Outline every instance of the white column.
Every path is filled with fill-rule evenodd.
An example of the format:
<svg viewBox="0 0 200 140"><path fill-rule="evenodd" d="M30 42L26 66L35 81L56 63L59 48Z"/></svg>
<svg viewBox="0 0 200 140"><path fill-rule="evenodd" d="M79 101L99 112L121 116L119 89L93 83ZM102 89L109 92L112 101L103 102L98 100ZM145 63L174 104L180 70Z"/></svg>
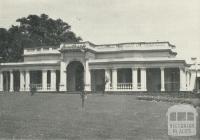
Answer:
<svg viewBox="0 0 200 140"><path fill-rule="evenodd" d="M147 90L146 87L146 68L141 68L141 89L142 91L146 91Z"/></svg>
<svg viewBox="0 0 200 140"><path fill-rule="evenodd" d="M105 69L105 79L106 83L105 87L105 91L109 91L110 90L111 76L110 69Z"/></svg>
<svg viewBox="0 0 200 140"><path fill-rule="evenodd" d="M186 91L186 82L185 69L184 68L180 68L180 91Z"/></svg>
<svg viewBox="0 0 200 140"><path fill-rule="evenodd" d="M3 74L1 70L0 73L0 91L3 91Z"/></svg>
<svg viewBox="0 0 200 140"><path fill-rule="evenodd" d="M186 81L187 89L185 90L189 91L190 90L189 86L190 88L190 74L188 70L186 73Z"/></svg>
<svg viewBox="0 0 200 140"><path fill-rule="evenodd" d="M47 91L47 70L42 70L42 91Z"/></svg>
<svg viewBox="0 0 200 140"><path fill-rule="evenodd" d="M137 74L138 76L137 71L139 69L135 68L132 68L132 89L135 91L139 90L138 89L138 83L137 78L138 80Z"/></svg>
<svg viewBox="0 0 200 140"><path fill-rule="evenodd" d="M193 91L195 88L196 76L196 72L195 71L191 71L190 85L190 91Z"/></svg>
<svg viewBox="0 0 200 140"><path fill-rule="evenodd" d="M117 90L117 69L112 69L112 88L113 90Z"/></svg>
<svg viewBox="0 0 200 140"><path fill-rule="evenodd" d="M14 83L12 82L14 82L13 77L13 71L10 71L10 90L8 91L13 92L14 91L13 87Z"/></svg>
<svg viewBox="0 0 200 140"><path fill-rule="evenodd" d="M86 60L85 71L85 78L84 76L85 80L85 91L91 91L91 73L89 68L89 64L88 60Z"/></svg>
<svg viewBox="0 0 200 140"><path fill-rule="evenodd" d="M56 70L51 70L51 91L56 91Z"/></svg>
<svg viewBox="0 0 200 140"><path fill-rule="evenodd" d="M60 62L60 86L59 91L66 91L67 89L67 81L66 78L67 80L67 75L66 66L67 66L65 62Z"/></svg>
<svg viewBox="0 0 200 140"><path fill-rule="evenodd" d="M165 91L165 79L164 68L160 68L161 72L161 91Z"/></svg>
<svg viewBox="0 0 200 140"><path fill-rule="evenodd" d="M28 70L25 72L25 89L26 91L30 91L30 74Z"/></svg>
<svg viewBox="0 0 200 140"><path fill-rule="evenodd" d="M25 82L25 81L24 77L25 79L24 75L24 71L20 71L20 91L24 91L25 86L24 88Z"/></svg>

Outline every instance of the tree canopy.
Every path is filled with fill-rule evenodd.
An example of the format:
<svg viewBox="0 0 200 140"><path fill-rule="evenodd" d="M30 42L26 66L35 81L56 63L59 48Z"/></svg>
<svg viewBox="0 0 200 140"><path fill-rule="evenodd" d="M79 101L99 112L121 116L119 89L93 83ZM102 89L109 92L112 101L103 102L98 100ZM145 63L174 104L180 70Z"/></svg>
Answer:
<svg viewBox="0 0 200 140"><path fill-rule="evenodd" d="M2 61L5 62L12 62L21 61L22 59L23 52L23 48L28 47L49 46L59 46L61 42L73 43L78 42L82 39L79 37L77 37L75 33L71 31L71 26L67 23L60 19L55 19L49 18L49 16L45 14L41 14L40 16L36 15L30 15L26 17L20 18L15 21L19 23L19 25L13 26L13 25L8 29L0 28L0 57L2 57Z"/></svg>

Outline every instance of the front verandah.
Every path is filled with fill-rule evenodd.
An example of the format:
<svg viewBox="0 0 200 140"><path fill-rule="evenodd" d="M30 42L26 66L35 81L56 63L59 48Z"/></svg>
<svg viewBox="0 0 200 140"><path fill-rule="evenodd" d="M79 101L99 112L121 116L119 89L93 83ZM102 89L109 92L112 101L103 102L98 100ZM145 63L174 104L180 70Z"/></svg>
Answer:
<svg viewBox="0 0 200 140"><path fill-rule="evenodd" d="M94 69L90 70L91 78L90 87L92 91L103 91L105 88L105 91L142 91L155 92L164 91L186 91L186 79L188 79L183 69L175 68L118 68L120 69L114 68L116 69ZM0 72L0 91L10 91L8 92L17 91L30 91L30 85L37 88L38 91L58 91L59 82L60 82L59 70L38 70L30 71L32 70L21 71L23 70L17 71L6 71ZM70 78L70 73L68 73L68 78ZM78 70L77 73L81 73ZM76 73L71 75L77 75ZM66 81L72 81L67 79ZM83 71L83 65L82 68L82 73ZM79 77L76 81L80 79ZM70 72L70 70L66 71ZM68 84L71 82L67 82Z"/></svg>
<svg viewBox="0 0 200 140"><path fill-rule="evenodd" d="M53 70L33 70L35 71L27 70L12 70L8 71L1 71L0 74L0 91L16 92L21 91L31 91L29 90L34 87L38 90L36 91L58 91L59 75L59 71Z"/></svg>
<svg viewBox="0 0 200 140"><path fill-rule="evenodd" d="M175 91L179 91L180 89L180 75L179 68L148 68L147 71L147 91L150 92L157 92L164 91L168 92Z"/></svg>
<svg viewBox="0 0 200 140"><path fill-rule="evenodd" d="M91 70L91 90L96 92L97 91L104 91L102 90L109 91L143 91L141 90L145 91L145 86L143 83L143 87L142 89L141 80L141 69L134 69L126 68L123 68L119 69L103 69ZM145 74L143 69L142 76L145 80Z"/></svg>
<svg viewBox="0 0 200 140"><path fill-rule="evenodd" d="M141 91L154 92L158 92L162 91L163 92L168 91L166 92L177 91L182 91L181 86L183 89L184 85L179 86L181 85L179 84L185 84L185 82L180 82L180 78L182 70L183 69L175 68L125 68L122 68L118 69L101 69L91 70L91 90L95 92L98 91L103 91L105 88L105 91ZM186 79L181 78L184 80Z"/></svg>
<svg viewBox="0 0 200 140"><path fill-rule="evenodd" d="M36 88L38 92L39 90L40 92L45 91L58 91L59 89L59 70L33 70L35 71L31 71L29 72L30 78L29 77L30 81L30 88Z"/></svg>

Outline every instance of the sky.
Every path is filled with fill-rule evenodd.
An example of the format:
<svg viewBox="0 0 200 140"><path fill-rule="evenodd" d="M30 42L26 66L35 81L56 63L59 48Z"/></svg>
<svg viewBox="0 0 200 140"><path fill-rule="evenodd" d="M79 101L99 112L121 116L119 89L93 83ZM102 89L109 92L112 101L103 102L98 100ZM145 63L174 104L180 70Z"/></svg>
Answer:
<svg viewBox="0 0 200 140"><path fill-rule="evenodd" d="M17 18L26 17L30 14L35 14L39 15L44 13L55 19L60 18L71 25L73 31L85 41L90 41L96 44L121 43L126 42L141 42L167 41L176 46L179 58L191 59L190 57L200 57L200 0L0 0L0 28L9 28L13 23L15 26Z"/></svg>

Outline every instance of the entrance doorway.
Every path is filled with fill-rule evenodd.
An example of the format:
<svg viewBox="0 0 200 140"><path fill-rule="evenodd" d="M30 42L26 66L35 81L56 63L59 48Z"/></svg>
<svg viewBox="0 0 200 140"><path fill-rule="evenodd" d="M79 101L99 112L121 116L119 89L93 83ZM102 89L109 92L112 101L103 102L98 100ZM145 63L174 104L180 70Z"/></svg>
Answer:
<svg viewBox="0 0 200 140"><path fill-rule="evenodd" d="M67 73L67 91L82 91L84 88L84 67L82 63L78 61L73 61L69 63L66 69Z"/></svg>

